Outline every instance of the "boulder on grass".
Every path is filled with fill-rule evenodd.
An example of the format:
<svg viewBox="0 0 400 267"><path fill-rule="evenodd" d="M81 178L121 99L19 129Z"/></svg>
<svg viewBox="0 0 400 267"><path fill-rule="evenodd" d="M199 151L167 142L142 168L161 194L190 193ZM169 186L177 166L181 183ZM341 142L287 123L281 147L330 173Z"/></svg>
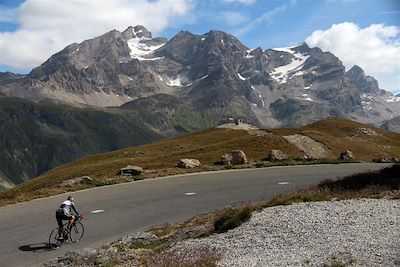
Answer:
<svg viewBox="0 0 400 267"><path fill-rule="evenodd" d="M346 151L342 151L339 157L339 160L347 161L354 160L354 156L352 152L349 150L344 150Z"/></svg>
<svg viewBox="0 0 400 267"><path fill-rule="evenodd" d="M246 164L247 162L247 158L244 152L240 150L234 150L234 151L227 153L221 156L221 160L224 165L235 165Z"/></svg>
<svg viewBox="0 0 400 267"><path fill-rule="evenodd" d="M195 168L200 166L200 161L196 159L180 159L177 164L176 167L183 168Z"/></svg>
<svg viewBox="0 0 400 267"><path fill-rule="evenodd" d="M286 154L279 150L272 150L269 152L268 159L270 161L279 161L288 159L288 156Z"/></svg>
<svg viewBox="0 0 400 267"><path fill-rule="evenodd" d="M60 183L61 186L71 186L75 184L91 184L93 183L93 179L91 177L87 176L81 176L83 177L72 178L74 179L65 180Z"/></svg>
<svg viewBox="0 0 400 267"><path fill-rule="evenodd" d="M303 160L308 161L313 161L318 159L313 155L311 154L306 154L305 156L304 154Z"/></svg>
<svg viewBox="0 0 400 267"><path fill-rule="evenodd" d="M399 159L395 157L381 157L383 158L373 159L373 162L380 163L399 163Z"/></svg>
<svg viewBox="0 0 400 267"><path fill-rule="evenodd" d="M121 168L119 172L119 175L124 176L135 176L139 175L143 173L143 168L138 166L133 166L129 165L124 168Z"/></svg>

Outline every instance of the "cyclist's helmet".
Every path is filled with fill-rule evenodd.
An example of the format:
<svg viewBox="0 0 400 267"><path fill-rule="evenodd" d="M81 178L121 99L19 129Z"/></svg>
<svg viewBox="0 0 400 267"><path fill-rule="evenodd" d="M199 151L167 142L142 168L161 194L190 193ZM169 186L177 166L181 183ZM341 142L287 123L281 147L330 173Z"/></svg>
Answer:
<svg viewBox="0 0 400 267"><path fill-rule="evenodd" d="M68 196L68 198L66 198L72 202L74 201L74 198L72 196Z"/></svg>

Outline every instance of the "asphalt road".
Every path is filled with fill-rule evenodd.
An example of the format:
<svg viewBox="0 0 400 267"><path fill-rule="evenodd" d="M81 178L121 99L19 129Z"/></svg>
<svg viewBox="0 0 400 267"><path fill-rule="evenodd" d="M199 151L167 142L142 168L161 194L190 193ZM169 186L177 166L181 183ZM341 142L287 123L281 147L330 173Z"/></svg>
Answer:
<svg viewBox="0 0 400 267"><path fill-rule="evenodd" d="M240 170L185 175L153 179L104 187L72 193L79 212L84 214L85 234L81 242L74 244L68 244L55 251L49 251L46 247L48 236L52 228L56 227L55 210L68 195L63 195L41 199L0 208L0 266L36 266L48 260L62 255L68 251L81 249L85 247L92 247L116 240L123 236L134 232L147 230L151 226L182 221L196 215L222 208L234 203L245 201L254 201L269 198L281 192L308 185L315 184L324 179L333 178L369 170L375 170L387 166L382 164L344 164L340 165L325 165L282 167Z"/></svg>

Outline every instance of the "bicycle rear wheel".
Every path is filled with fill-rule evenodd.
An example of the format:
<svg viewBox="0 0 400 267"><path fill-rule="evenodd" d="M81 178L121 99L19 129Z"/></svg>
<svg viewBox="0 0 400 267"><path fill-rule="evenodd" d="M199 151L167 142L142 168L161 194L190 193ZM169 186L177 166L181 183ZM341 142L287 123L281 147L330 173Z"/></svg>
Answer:
<svg viewBox="0 0 400 267"><path fill-rule="evenodd" d="M49 236L49 240L48 244L49 248L54 249L56 249L60 247L63 241L63 239L61 239L61 236L59 232L59 228L58 227L54 229L53 229L50 234Z"/></svg>
<svg viewBox="0 0 400 267"><path fill-rule="evenodd" d="M76 222L72 227L69 234L70 236L70 240L75 243L81 241L79 240L83 237L84 231L84 227L82 223L80 222Z"/></svg>

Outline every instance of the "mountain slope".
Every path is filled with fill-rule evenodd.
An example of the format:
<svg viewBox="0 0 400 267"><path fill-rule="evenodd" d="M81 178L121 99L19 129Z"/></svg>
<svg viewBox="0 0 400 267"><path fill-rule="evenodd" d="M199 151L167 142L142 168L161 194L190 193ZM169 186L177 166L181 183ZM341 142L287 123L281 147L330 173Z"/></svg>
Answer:
<svg viewBox="0 0 400 267"><path fill-rule="evenodd" d="M385 122L381 125L382 128L388 131L390 131L400 133L400 116L398 116L394 118Z"/></svg>
<svg viewBox="0 0 400 267"><path fill-rule="evenodd" d="M4 97L0 97L0 171L0 180L6 185L19 184L62 164L93 154L114 150L125 147L138 145L154 141L160 138L158 134L149 129L141 123L128 118L128 114L112 109L108 110L83 107L74 107L63 104L46 101L35 103L21 99Z"/></svg>
<svg viewBox="0 0 400 267"><path fill-rule="evenodd" d="M157 94L152 96L135 100L122 105L120 108L127 111L130 115L132 117L160 131L164 135L169 136L184 132L191 132L202 129L212 127L215 123L212 117L203 115L188 104L174 96L165 94Z"/></svg>

